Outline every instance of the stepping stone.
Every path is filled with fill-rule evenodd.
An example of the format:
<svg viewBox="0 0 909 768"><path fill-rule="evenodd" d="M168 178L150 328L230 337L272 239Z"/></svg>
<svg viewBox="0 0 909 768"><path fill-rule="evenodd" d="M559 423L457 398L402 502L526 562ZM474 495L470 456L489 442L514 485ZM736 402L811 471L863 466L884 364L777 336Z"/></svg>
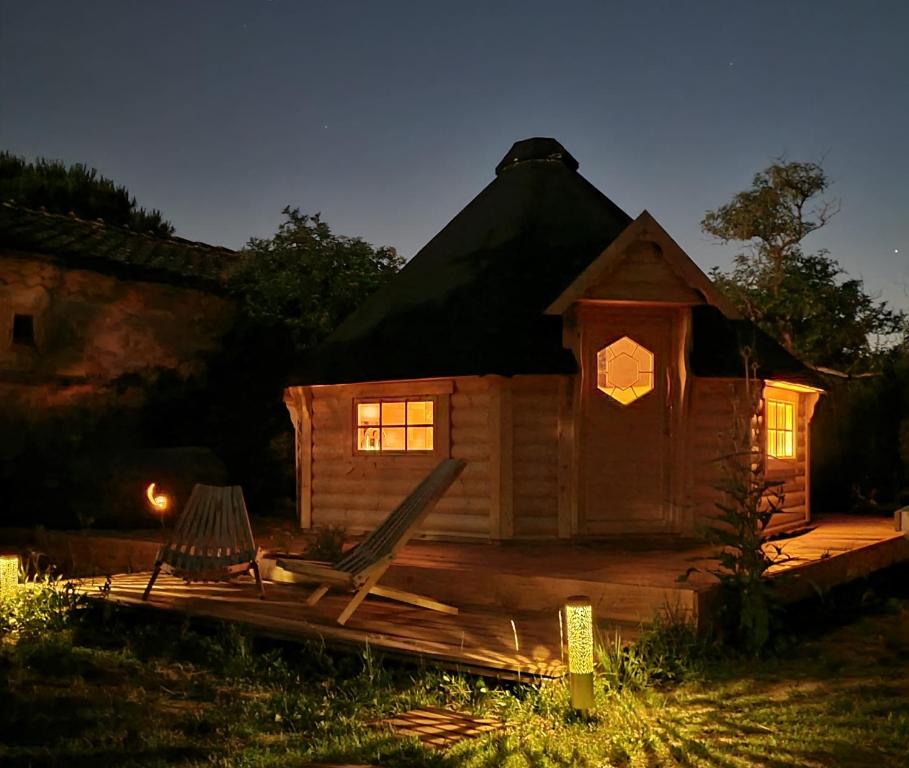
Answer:
<svg viewBox="0 0 909 768"><path fill-rule="evenodd" d="M389 726L398 736L416 736L424 745L439 748L447 748L463 740L502 729L505 723L495 718L481 718L465 713L461 713L439 708L423 708L408 711L375 723L375 725Z"/></svg>
<svg viewBox="0 0 909 768"><path fill-rule="evenodd" d="M338 764L334 763L330 764L320 763L307 763L299 767L302 768L381 768L380 766L364 764Z"/></svg>

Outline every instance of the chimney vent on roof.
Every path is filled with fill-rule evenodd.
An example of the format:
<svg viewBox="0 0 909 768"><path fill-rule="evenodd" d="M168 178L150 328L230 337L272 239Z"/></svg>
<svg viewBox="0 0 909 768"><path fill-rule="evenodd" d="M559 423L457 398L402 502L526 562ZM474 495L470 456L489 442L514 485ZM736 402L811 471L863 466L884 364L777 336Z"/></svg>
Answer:
<svg viewBox="0 0 909 768"><path fill-rule="evenodd" d="M496 175L499 175L502 171L518 164L530 161L540 161L559 162L575 172L579 166L577 161L559 142L552 138L542 137L535 137L516 142L506 154L496 167Z"/></svg>

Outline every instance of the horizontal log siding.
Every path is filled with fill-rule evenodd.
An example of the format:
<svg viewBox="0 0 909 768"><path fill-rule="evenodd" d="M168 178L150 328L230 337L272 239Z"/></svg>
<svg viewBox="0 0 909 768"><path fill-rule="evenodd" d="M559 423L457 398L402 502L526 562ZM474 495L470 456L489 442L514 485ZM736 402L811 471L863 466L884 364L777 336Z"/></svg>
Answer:
<svg viewBox="0 0 909 768"><path fill-rule="evenodd" d="M719 512L715 504L723 498L718 488L725 480L723 464L719 459L733 451L733 427L737 404L739 408L746 409L743 383L727 380L696 378L692 381L688 449L691 506L690 533L697 533L699 528Z"/></svg>
<svg viewBox="0 0 909 768"><path fill-rule="evenodd" d="M514 532L516 537L558 537L558 441L559 377L547 377L515 377L512 381L513 426L513 446Z"/></svg>
<svg viewBox="0 0 909 768"><path fill-rule="evenodd" d="M738 397L742 408L746 407L743 382L697 378L693 381L689 449L690 492L692 511L692 526L695 531L709 517L717 514L716 502L723 496L715 487L724 481L724 470L717 458L733 450L732 439L733 405ZM768 459L767 478L771 480L782 480L783 501L780 513L773 518L768 527L790 526L808 520L807 495L808 417L806 396L799 395L797 407L796 457L794 461L781 462ZM762 431L761 437L762 449L766 438Z"/></svg>
<svg viewBox="0 0 909 768"><path fill-rule="evenodd" d="M313 398L313 526L342 525L352 534L374 529L432 469L438 459L424 456L370 456L352 455L352 396L349 389L342 395L333 387L316 387ZM489 401L486 382L478 378L455 379L450 401L450 449L452 457L467 459L467 467L430 514L418 535L438 537L487 537L489 526L489 452L487 423ZM387 396L396 396L394 383L388 385Z"/></svg>

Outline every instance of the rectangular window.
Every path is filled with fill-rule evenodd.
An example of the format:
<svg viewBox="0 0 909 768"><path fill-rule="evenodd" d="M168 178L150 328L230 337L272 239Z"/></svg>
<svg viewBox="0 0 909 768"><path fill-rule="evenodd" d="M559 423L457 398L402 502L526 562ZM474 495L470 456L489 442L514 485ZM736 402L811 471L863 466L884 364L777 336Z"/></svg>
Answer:
<svg viewBox="0 0 909 768"><path fill-rule="evenodd" d="M406 453L432 452L434 448L434 401L425 397L410 399L379 399L356 402L356 448L359 453L383 452Z"/></svg>
<svg viewBox="0 0 909 768"><path fill-rule="evenodd" d="M794 403L770 399L766 399L766 414L767 452L769 456L776 458L794 458L796 454L795 435L795 414Z"/></svg>
<svg viewBox="0 0 909 768"><path fill-rule="evenodd" d="M24 314L14 314L13 321L12 340L14 344L33 346L35 343L34 320L32 315Z"/></svg>

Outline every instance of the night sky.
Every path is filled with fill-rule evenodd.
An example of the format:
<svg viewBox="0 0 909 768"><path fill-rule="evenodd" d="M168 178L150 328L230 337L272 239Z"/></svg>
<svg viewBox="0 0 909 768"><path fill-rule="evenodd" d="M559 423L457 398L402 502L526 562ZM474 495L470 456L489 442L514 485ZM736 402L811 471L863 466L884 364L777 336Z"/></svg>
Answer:
<svg viewBox="0 0 909 768"><path fill-rule="evenodd" d="M701 216L750 184L751 175L780 155L793 160L823 160L843 210L826 229L806 242L807 248L827 247L846 269L895 304L909 308L909 2L815 0L811 2L428 2L306 2L302 0L88 0L57 2L0 0L0 146L30 158L39 155L92 165L130 189L145 207L159 207L184 237L240 248L249 237L273 234L285 204L322 214L336 231L393 246L409 258L493 178L493 168L515 140L536 135L557 137L579 161L581 173L632 216L647 208L703 268L727 264L735 249L714 244L698 230Z"/></svg>

